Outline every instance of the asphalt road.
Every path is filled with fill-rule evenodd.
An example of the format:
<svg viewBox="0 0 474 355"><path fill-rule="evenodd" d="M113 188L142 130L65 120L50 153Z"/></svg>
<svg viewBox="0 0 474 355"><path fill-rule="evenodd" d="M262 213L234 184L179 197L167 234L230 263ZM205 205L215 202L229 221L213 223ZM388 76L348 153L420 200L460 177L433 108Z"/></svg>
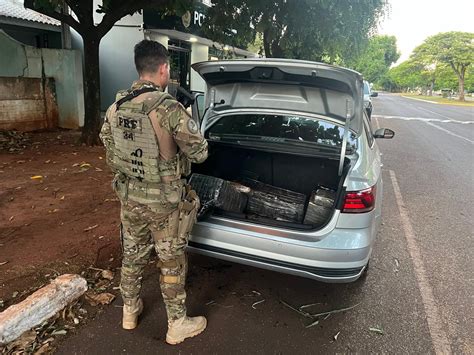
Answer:
<svg viewBox="0 0 474 355"><path fill-rule="evenodd" d="M201 335L174 347L165 344L166 321L155 268L147 271L144 290L145 311L138 328L132 332L120 329L121 312L120 301L63 342L58 350L60 354L92 354L127 353L131 354L184 353L306 354L325 353L473 353L474 316L473 305L473 218L474 108L439 105L383 94L374 101L374 126L391 128L397 132L394 140L379 140L384 157L383 177L385 184L382 223L366 280L352 284L332 285L198 256L192 256L188 286L189 313L207 315L209 322L208 329ZM355 308L333 315L310 328L304 327L311 322L282 304L281 300L296 306L313 303L312 312L333 310L360 304Z"/></svg>

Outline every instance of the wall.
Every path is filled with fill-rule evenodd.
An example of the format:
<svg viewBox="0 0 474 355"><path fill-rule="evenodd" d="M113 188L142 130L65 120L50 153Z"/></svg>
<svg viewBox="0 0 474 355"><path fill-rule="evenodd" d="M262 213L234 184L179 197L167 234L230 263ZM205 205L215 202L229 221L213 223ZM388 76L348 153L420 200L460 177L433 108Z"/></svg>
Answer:
<svg viewBox="0 0 474 355"><path fill-rule="evenodd" d="M7 77L17 77L36 78L49 77L54 78L57 103L59 114L58 125L62 128L77 128L84 125L84 109L83 92L82 65L81 54L77 51L73 50L37 48L25 45L11 38L2 31L0 31L0 47L2 50L0 53L0 76Z"/></svg>
<svg viewBox="0 0 474 355"><path fill-rule="evenodd" d="M207 61L209 56L209 46L197 43L192 43L191 50L191 64L198 63L198 62ZM206 88L206 83L202 78L195 70L191 68L191 90L193 91L204 92Z"/></svg>
<svg viewBox="0 0 474 355"><path fill-rule="evenodd" d="M50 78L28 78L20 77L16 78L10 77L0 77L0 130L10 130L29 131L43 129L49 129L57 127L58 123L58 110L56 102L54 79Z"/></svg>

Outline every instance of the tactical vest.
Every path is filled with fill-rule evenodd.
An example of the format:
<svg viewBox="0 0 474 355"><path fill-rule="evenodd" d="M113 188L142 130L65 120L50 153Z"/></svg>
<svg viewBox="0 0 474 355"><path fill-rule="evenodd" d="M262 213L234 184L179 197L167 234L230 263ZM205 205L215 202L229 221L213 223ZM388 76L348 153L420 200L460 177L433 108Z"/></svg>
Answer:
<svg viewBox="0 0 474 355"><path fill-rule="evenodd" d="M180 171L180 154L167 161L160 161L159 154L159 146L149 114L154 109L166 100L170 99L175 100L172 96L164 92L156 91L151 98L139 103L128 101L123 102L115 113L115 116L111 128L114 144L114 166L130 179L133 179L140 183L147 184L160 183L163 176L170 176L180 180L182 173L186 174L187 172ZM130 92L119 92L116 99L118 101Z"/></svg>

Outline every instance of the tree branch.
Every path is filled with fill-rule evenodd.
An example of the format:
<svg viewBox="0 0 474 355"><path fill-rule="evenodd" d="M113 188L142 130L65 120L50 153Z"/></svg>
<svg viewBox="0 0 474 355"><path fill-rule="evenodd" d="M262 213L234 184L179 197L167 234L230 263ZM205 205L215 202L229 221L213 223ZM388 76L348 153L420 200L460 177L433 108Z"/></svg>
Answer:
<svg viewBox="0 0 474 355"><path fill-rule="evenodd" d="M127 15L132 14L136 12L145 8L155 7L167 5L172 1L168 0L136 0L132 3L125 1L121 1L116 4L110 12L106 12L101 22L97 27L97 31L100 39L114 26L114 24L119 20Z"/></svg>
<svg viewBox="0 0 474 355"><path fill-rule="evenodd" d="M82 35L83 29L82 25L70 15L62 13L42 7L35 7L34 0L25 0L24 3L25 8L29 8L30 9L41 13L64 23L68 25L74 29Z"/></svg>
<svg viewBox="0 0 474 355"><path fill-rule="evenodd" d="M68 0L64 0L64 1L71 10L72 10L79 20L79 22L83 23L85 15L82 10L81 7L77 1Z"/></svg>

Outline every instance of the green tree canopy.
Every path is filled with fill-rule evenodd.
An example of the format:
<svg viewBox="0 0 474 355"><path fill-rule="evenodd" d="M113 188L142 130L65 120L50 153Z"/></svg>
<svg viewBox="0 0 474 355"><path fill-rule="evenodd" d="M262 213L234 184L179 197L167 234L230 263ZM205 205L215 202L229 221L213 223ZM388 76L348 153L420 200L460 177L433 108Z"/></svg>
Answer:
<svg viewBox="0 0 474 355"><path fill-rule="evenodd" d="M245 47L254 42L258 32L262 35L262 42L263 51L266 57L279 57L333 62L340 58L350 58L358 53L384 13L387 5L387 0L360 0L356 2L347 0L334 1L326 0L300 0L296 1L280 0L217 0L208 13L206 25L208 36L220 42L234 46Z"/></svg>
<svg viewBox="0 0 474 355"><path fill-rule="evenodd" d="M377 83L381 83L384 79L389 70L390 66L397 61L400 56L399 52L397 51L396 40L395 36L375 36L370 39L366 48L358 58L347 64L363 74L364 78L370 82Z"/></svg>
<svg viewBox="0 0 474 355"><path fill-rule="evenodd" d="M474 61L474 33L462 32L445 32L429 37L418 47L414 51L412 55L413 60L423 63L425 68L435 68L439 65L448 65L458 78L458 83L459 99L464 102L464 92L466 71Z"/></svg>

